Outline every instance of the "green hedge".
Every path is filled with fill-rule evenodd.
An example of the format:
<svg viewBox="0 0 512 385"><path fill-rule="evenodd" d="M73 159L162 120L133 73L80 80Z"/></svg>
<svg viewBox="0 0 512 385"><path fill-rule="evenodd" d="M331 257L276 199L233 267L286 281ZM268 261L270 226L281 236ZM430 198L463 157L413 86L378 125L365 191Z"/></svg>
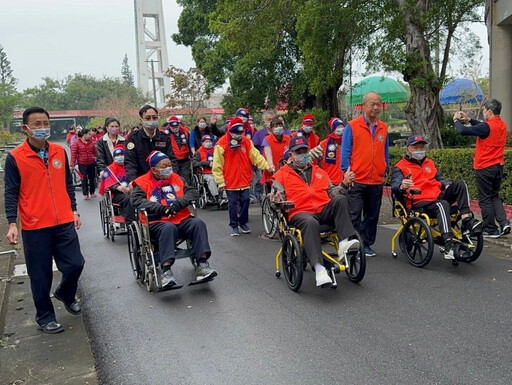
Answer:
<svg viewBox="0 0 512 385"><path fill-rule="evenodd" d="M471 199L477 199L473 162L474 149L467 149L458 148L454 149L428 150L426 155L434 160L439 171L444 179L452 181L457 179L461 179L465 180L468 186ZM512 150L505 150L505 176L503 180L500 194L505 204L512 204L512 180L506 176L512 174ZM404 148L390 147L389 152L391 169L401 158L406 152ZM391 178L389 175L387 183L390 186Z"/></svg>

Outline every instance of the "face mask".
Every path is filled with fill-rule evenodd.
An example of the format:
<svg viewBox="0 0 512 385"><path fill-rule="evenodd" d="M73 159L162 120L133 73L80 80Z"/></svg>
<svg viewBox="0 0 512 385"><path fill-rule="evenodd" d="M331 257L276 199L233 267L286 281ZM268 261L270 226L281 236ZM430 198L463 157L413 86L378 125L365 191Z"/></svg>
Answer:
<svg viewBox="0 0 512 385"><path fill-rule="evenodd" d="M120 130L120 128L118 127L111 127L113 128L109 128L109 132L111 135L115 135L119 134Z"/></svg>
<svg viewBox="0 0 512 385"><path fill-rule="evenodd" d="M265 128L269 129L270 127L270 122L265 122L264 124Z"/></svg>
<svg viewBox="0 0 512 385"><path fill-rule="evenodd" d="M242 122L245 124L247 122L248 118L244 117L241 117Z"/></svg>
<svg viewBox="0 0 512 385"><path fill-rule="evenodd" d="M119 155L114 158L115 163L119 164L123 164L124 162L124 155Z"/></svg>
<svg viewBox="0 0 512 385"><path fill-rule="evenodd" d="M337 128L333 131L335 135L340 136L342 136L344 131L344 128L343 127L339 127Z"/></svg>
<svg viewBox="0 0 512 385"><path fill-rule="evenodd" d="M171 132L173 132L175 134L179 132L179 127L171 127Z"/></svg>
<svg viewBox="0 0 512 385"><path fill-rule="evenodd" d="M200 122L202 123L199 123L198 127L203 129L206 128L207 124L204 122Z"/></svg>
<svg viewBox="0 0 512 385"><path fill-rule="evenodd" d="M274 127L273 129L273 133L276 135L282 135L284 132L284 128L282 127Z"/></svg>
<svg viewBox="0 0 512 385"><path fill-rule="evenodd" d="M412 158L420 161L424 159L425 157L426 151L413 151L411 155Z"/></svg>
<svg viewBox="0 0 512 385"><path fill-rule="evenodd" d="M305 133L310 133L312 130L312 126L303 126L302 128Z"/></svg>
<svg viewBox="0 0 512 385"><path fill-rule="evenodd" d="M301 168L307 166L310 156L309 152L306 152L306 153L294 155L294 162L297 167Z"/></svg>
<svg viewBox="0 0 512 385"><path fill-rule="evenodd" d="M159 125L158 121L144 121L143 124L144 128L151 129L156 129L160 126Z"/></svg>
<svg viewBox="0 0 512 385"><path fill-rule="evenodd" d="M160 177L164 179L168 179L172 173L172 167L169 167L161 169L160 168L159 173Z"/></svg>
<svg viewBox="0 0 512 385"><path fill-rule="evenodd" d="M207 149L213 148L212 147L213 144L210 142L206 142L202 145Z"/></svg>
<svg viewBox="0 0 512 385"><path fill-rule="evenodd" d="M237 141L240 141L242 138L242 134L232 134L232 138Z"/></svg>
<svg viewBox="0 0 512 385"><path fill-rule="evenodd" d="M51 135L51 129L48 127L49 128L30 129L31 128L27 126L27 128L31 131L33 135L32 136L33 138L39 140L48 139Z"/></svg>

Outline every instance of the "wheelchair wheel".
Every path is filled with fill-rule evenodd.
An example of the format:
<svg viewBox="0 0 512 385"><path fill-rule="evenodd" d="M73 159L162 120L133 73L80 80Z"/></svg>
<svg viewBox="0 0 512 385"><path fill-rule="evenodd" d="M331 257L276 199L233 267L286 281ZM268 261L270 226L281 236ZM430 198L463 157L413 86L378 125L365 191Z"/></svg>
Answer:
<svg viewBox="0 0 512 385"><path fill-rule="evenodd" d="M431 260L434 248L434 243L431 230L423 219L415 217L416 218L410 218L405 225L400 238L399 236L400 247L408 259L410 264L416 267L425 267Z"/></svg>
<svg viewBox="0 0 512 385"><path fill-rule="evenodd" d="M302 283L303 277L303 262L301 249L297 240L294 236L287 234L284 238L282 244L282 267L285 279L289 288L294 291L298 291Z"/></svg>
<svg viewBox="0 0 512 385"><path fill-rule="evenodd" d="M454 256L456 260L462 262L469 263L473 262L477 260L481 254L483 247L483 236L484 235L480 234L472 236L468 235L463 235L462 240L456 243L454 249Z"/></svg>
<svg viewBox="0 0 512 385"><path fill-rule="evenodd" d="M109 230L107 213L107 209L103 200L102 199L99 203L100 214L101 228L102 226L103 235L108 238L109 236Z"/></svg>
<svg viewBox="0 0 512 385"><path fill-rule="evenodd" d="M140 233L137 228L135 223L132 223L128 228L128 248L132 272L136 280L140 280L143 281L144 277L145 264L143 262L141 257L139 237Z"/></svg>
<svg viewBox="0 0 512 385"><path fill-rule="evenodd" d="M147 272L146 283L146 287L148 291L152 293L154 292L155 284L154 276L153 271L149 271Z"/></svg>
<svg viewBox="0 0 512 385"><path fill-rule="evenodd" d="M348 267L345 272L349 280L356 283L360 282L364 278L365 274L366 266L366 258L364 250L364 245L362 239L357 233L353 238L357 238L359 241L359 248L357 249L347 251Z"/></svg>
<svg viewBox="0 0 512 385"><path fill-rule="evenodd" d="M198 201L198 205L200 209L204 209L206 207L207 203L207 198L203 195L201 193Z"/></svg>
<svg viewBox="0 0 512 385"><path fill-rule="evenodd" d="M265 197L262 204L262 218L265 231L270 238L274 237L279 227L279 219L277 211L273 208L272 208L270 200L268 197Z"/></svg>

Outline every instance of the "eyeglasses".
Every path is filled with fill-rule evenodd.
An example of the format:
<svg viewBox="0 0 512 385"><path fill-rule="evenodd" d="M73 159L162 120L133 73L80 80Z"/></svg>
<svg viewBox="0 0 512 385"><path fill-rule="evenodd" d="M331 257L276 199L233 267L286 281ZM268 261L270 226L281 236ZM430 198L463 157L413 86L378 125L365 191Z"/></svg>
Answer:
<svg viewBox="0 0 512 385"><path fill-rule="evenodd" d="M46 121L36 121L32 123L30 125L26 124L31 128L39 129L42 128L50 128L50 123L47 119Z"/></svg>

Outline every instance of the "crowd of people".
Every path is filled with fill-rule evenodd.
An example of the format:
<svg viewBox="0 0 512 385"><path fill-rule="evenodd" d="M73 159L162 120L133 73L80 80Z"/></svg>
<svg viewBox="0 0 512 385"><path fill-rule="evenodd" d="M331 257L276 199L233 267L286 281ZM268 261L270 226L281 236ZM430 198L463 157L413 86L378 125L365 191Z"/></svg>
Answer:
<svg viewBox="0 0 512 385"><path fill-rule="evenodd" d="M48 141L50 134L50 116L43 108L35 107L24 111L22 128L28 139L7 156L5 170L5 204L9 228L7 239L13 244L18 242L18 212L20 216L27 265L37 312L36 320L40 328L49 334L64 330L56 320L50 298L52 257L64 277L54 294L71 314L80 314L81 308L75 297L78 280L84 264L76 231L81 226L71 175L76 169L82 177L83 200L95 198L98 178L100 195L109 190L128 222L136 220L135 209L143 208L147 210L151 234L159 243L162 286L168 288L178 284L172 273L176 243L181 236L192 240L198 280L210 279L218 274L209 264L211 253L206 224L189 210L188 205L199 198L197 188L193 183L195 173L201 175L212 201L220 207L227 203L230 234L233 238L249 232L249 205L267 195L275 205L284 200L294 201L294 206L289 213L290 224L302 231L305 251L315 271L316 286L332 283L322 264L320 230L322 224L334 225L339 237L339 258L343 257L350 248L362 246L367 257L378 255L372 247L375 242L384 182L392 171L392 192L403 196L408 207L422 208L438 218L445 245L445 258L454 259L449 221L450 205L457 202L462 218L462 232L497 237L510 233L511 227L498 194L503 176L504 152L507 128L500 117L501 103L494 99L486 101L483 108L485 122L472 121L463 111L453 115L459 134L477 136L474 163L483 223L475 219L469 207L468 189L464 181L445 181L432 160L426 156L428 142L422 135L413 135L408 140L404 157L395 165L389 165L388 127L379 117L383 104L379 94L370 91L363 98L361 115L345 124L339 117L332 117L327 124L330 132L324 139L314 133L315 115L304 115L297 131L289 131L283 118L268 109L261 114L263 128L257 130L254 119L246 108L241 108L220 127L214 114L209 120L200 116L191 130L182 119L172 116L161 126L159 112L154 106L146 105L139 110L140 124L127 132L121 132L121 122L114 117L107 118L103 126L91 129L70 129L66 140L71 150L69 161L63 147ZM421 190L412 201L410 193L413 188ZM359 246L356 232L364 244Z"/></svg>

